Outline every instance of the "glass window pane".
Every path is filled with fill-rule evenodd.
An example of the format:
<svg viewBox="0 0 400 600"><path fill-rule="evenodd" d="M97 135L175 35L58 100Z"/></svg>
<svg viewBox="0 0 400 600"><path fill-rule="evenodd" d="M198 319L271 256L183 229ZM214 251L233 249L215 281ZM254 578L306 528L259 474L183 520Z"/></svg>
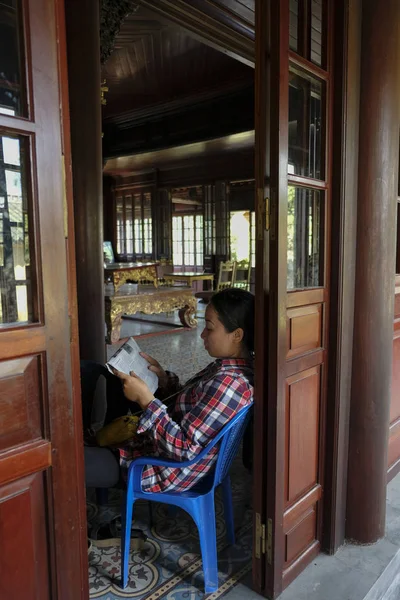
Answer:
<svg viewBox="0 0 400 600"><path fill-rule="evenodd" d="M322 0L312 0L311 5L311 55L310 57L311 61L319 65L323 64L322 63L322 32L323 28L322 23L323 14L322 5Z"/></svg>
<svg viewBox="0 0 400 600"><path fill-rule="evenodd" d="M322 123L324 122L323 100L323 85L321 81L291 70L289 88L289 162L288 169L289 173L319 179L323 179Z"/></svg>
<svg viewBox="0 0 400 600"><path fill-rule="evenodd" d="M183 263L183 255L182 251L183 247L182 216L173 216L173 230L172 234L173 242L173 264L180 267Z"/></svg>
<svg viewBox="0 0 400 600"><path fill-rule="evenodd" d="M255 269L255 248L256 234L255 217L255 213L253 210L251 213L251 267Z"/></svg>
<svg viewBox="0 0 400 600"><path fill-rule="evenodd" d="M32 248L31 241L33 237L32 233L31 207L28 202L26 179L28 168L27 162L29 154L27 140L20 136L8 137L0 136L0 294L0 323L9 323L32 322L38 318L33 313L33 301L31 276ZM7 167L5 162L3 139L6 139L6 154L11 151L11 157L7 156Z"/></svg>
<svg viewBox="0 0 400 600"><path fill-rule="evenodd" d="M117 238L117 254L123 254L125 251L124 227L123 212L123 200L121 196L116 199L116 216Z"/></svg>
<svg viewBox="0 0 400 600"><path fill-rule="evenodd" d="M298 52L298 0L290 0L289 5L289 45L291 50Z"/></svg>
<svg viewBox="0 0 400 600"><path fill-rule="evenodd" d="M2 0L0 3L0 113L4 114L20 116L27 116L27 112L25 86L23 67L23 58L24 54L22 34L22 27L20 6L20 2L16 0Z"/></svg>
<svg viewBox="0 0 400 600"><path fill-rule="evenodd" d="M232 211L230 214L230 241L231 259L236 261L249 260L250 244L250 215L249 211Z"/></svg>
<svg viewBox="0 0 400 600"><path fill-rule="evenodd" d="M19 140L15 138L3 137L3 149L4 163L9 165L20 166Z"/></svg>
<svg viewBox="0 0 400 600"><path fill-rule="evenodd" d="M299 187L288 186L288 236L287 259L287 286L289 290L323 286L323 250L322 229L324 208L323 201L323 192Z"/></svg>

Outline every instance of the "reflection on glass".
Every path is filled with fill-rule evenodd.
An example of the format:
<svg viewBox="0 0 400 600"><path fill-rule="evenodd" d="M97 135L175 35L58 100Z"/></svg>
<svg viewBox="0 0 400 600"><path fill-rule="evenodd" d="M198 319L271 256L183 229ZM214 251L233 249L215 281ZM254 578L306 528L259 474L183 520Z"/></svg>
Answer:
<svg viewBox="0 0 400 600"><path fill-rule="evenodd" d="M26 112L25 89L22 64L23 53L22 29L21 24L20 3L16 0L1 0L0 5L0 113L9 115L26 116Z"/></svg>
<svg viewBox="0 0 400 600"><path fill-rule="evenodd" d="M289 16L289 45L291 50L298 52L298 0L290 0L289 5L289 9L290 11Z"/></svg>
<svg viewBox="0 0 400 600"><path fill-rule="evenodd" d="M319 65L323 64L322 63L322 0L312 0L311 7L311 61Z"/></svg>
<svg viewBox="0 0 400 600"><path fill-rule="evenodd" d="M323 163L322 140L322 129L321 125L323 117L322 98L322 84L319 80L294 72L290 72L289 95L289 173L320 179L324 176L322 167Z"/></svg>
<svg viewBox="0 0 400 600"><path fill-rule="evenodd" d="M0 323L10 323L29 322L33 320L32 293L30 275L31 254L30 249L30 220L28 210L27 193L25 181L27 169L26 161L27 153L26 140L21 137L0 136L0 290L1 294L0 309Z"/></svg>
<svg viewBox="0 0 400 600"><path fill-rule="evenodd" d="M287 259L287 286L289 290L323 286L323 244L322 235L323 213L323 192L300 187L288 186L288 236Z"/></svg>

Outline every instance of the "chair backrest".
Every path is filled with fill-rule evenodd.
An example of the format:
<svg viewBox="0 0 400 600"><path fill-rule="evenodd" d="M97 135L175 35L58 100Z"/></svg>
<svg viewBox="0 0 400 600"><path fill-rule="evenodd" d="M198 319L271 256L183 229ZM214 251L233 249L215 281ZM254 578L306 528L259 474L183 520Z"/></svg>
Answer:
<svg viewBox="0 0 400 600"><path fill-rule="evenodd" d="M173 285L173 281L171 278L167 278L166 279L165 274L173 272L174 268L171 264L164 263L156 264L156 268L158 283L162 285L169 285L169 286Z"/></svg>
<svg viewBox="0 0 400 600"><path fill-rule="evenodd" d="M250 288L251 269L251 265L249 260L246 259L241 261L236 262L235 277L234 275L233 287L237 287L242 289L249 290Z"/></svg>
<svg viewBox="0 0 400 600"><path fill-rule="evenodd" d="M234 261L228 261L224 262L221 262L219 266L219 272L217 286L217 291L228 288L232 287L234 280L235 276L236 264Z"/></svg>
<svg viewBox="0 0 400 600"><path fill-rule="evenodd" d="M253 408L253 404L250 404L239 411L232 421L225 426L226 433L223 436L221 441L214 473L214 486L219 485L224 479L228 473L231 466L232 462L236 455L247 425L251 416Z"/></svg>

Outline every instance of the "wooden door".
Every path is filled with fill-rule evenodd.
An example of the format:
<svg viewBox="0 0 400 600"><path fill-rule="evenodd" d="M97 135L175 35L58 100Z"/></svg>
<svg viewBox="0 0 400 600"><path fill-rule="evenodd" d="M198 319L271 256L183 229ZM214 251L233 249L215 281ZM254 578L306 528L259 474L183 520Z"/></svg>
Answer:
<svg viewBox="0 0 400 600"><path fill-rule="evenodd" d="M72 221L67 219L70 210L69 137L62 125L67 123L65 48L63 4L57 0L0 0L0 7L0 385L0 597L10 600L76 600L88 597L84 491L82 465L81 413L79 403L79 370L76 329L76 302L72 263L73 234Z"/></svg>
<svg viewBox="0 0 400 600"><path fill-rule="evenodd" d="M319 552L322 536L322 504L324 461L324 441L328 335L330 176L330 140L329 129L331 106L330 54L327 38L328 0L310 0L299 3L289 0L260 0L256 5L256 224L257 231L256 292L257 309L255 473L259 474L255 483L255 535L254 580L257 590L272 598L277 596Z"/></svg>

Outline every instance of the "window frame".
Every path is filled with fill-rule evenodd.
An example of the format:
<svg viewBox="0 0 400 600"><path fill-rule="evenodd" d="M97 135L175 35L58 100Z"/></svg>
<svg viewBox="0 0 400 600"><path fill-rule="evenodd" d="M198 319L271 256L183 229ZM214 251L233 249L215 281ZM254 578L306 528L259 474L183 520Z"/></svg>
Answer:
<svg viewBox="0 0 400 600"><path fill-rule="evenodd" d="M115 195L115 204L114 208L115 224L116 255L119 259L137 261L153 259L155 255L154 214L154 194L152 188L136 188L131 187L123 189L121 188L116 188ZM151 216L144 218L146 197L149 202ZM139 219L136 218L136 211L139 207Z"/></svg>
<svg viewBox="0 0 400 600"><path fill-rule="evenodd" d="M203 211L196 211L173 213L172 218L172 258L174 267L179 267L184 271L188 268L195 271L204 270L204 236L203 238L204 218ZM188 217L193 219L193 238L194 249L193 253L185 253L185 235L184 218ZM175 243L181 243L182 247L182 263L178 265L175 261L175 254L174 249ZM181 219L181 240L174 240L174 234L176 230L174 226L174 219ZM185 258L187 254L194 256L194 264L186 263ZM201 219L201 225L198 227L196 223L197 219ZM200 254L202 258L200 265L197 260Z"/></svg>

